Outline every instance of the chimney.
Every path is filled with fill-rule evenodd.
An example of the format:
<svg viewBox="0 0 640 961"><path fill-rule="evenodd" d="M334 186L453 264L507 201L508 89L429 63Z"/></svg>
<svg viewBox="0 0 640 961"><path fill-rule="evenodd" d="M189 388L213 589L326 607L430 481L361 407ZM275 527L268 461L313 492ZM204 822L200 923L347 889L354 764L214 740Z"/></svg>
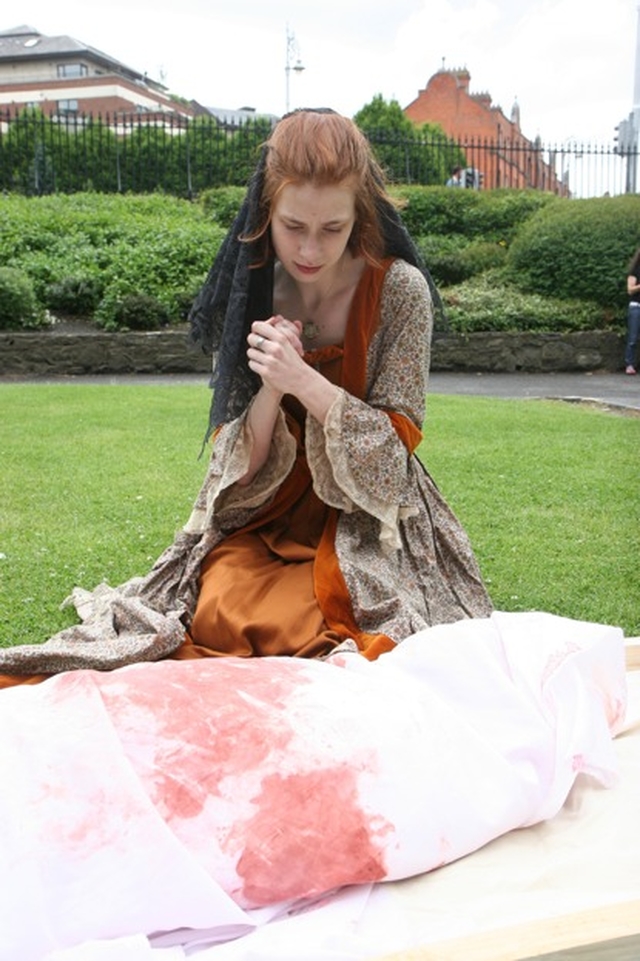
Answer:
<svg viewBox="0 0 640 961"><path fill-rule="evenodd" d="M465 68L451 71L456 80L456 86L468 94L470 81L470 75L467 69Z"/></svg>
<svg viewBox="0 0 640 961"><path fill-rule="evenodd" d="M485 91L472 95L472 99L478 103L486 109L490 109L492 102L491 94Z"/></svg>

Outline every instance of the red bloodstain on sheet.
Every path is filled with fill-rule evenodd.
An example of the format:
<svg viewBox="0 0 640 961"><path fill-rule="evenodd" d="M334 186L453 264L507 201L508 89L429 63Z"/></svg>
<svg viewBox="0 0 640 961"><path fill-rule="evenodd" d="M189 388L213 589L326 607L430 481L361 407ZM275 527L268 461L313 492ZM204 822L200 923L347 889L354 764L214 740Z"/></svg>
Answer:
<svg viewBox="0 0 640 961"><path fill-rule="evenodd" d="M258 811L242 825L243 851L235 870L243 883L242 892L233 895L246 907L266 905L273 902L317 895L343 885L378 881L386 875L383 840L395 828L381 817L375 818L365 812L359 799L356 768L343 764L331 769L288 775L274 775L264 778L261 794L253 799Z"/></svg>
<svg viewBox="0 0 640 961"><path fill-rule="evenodd" d="M195 817L200 813L209 796L222 794L221 785L225 778L258 768L272 751L284 751L294 735L293 723L287 719L287 707L294 690L310 682L298 662L281 659L250 661L216 659L212 661L165 662L149 665L112 680L98 679L103 700L126 750L129 742L132 746L131 754L137 758L136 739L145 737L145 727L152 741L152 759L144 771L136 761L136 768L152 801L165 820Z"/></svg>

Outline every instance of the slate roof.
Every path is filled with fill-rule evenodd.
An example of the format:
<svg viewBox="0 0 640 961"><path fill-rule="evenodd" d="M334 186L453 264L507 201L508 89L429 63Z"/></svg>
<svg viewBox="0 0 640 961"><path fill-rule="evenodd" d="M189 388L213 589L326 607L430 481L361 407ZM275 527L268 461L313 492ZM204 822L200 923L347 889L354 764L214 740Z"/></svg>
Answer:
<svg viewBox="0 0 640 961"><path fill-rule="evenodd" d="M68 36L47 37L28 25L24 25L0 32L0 62L9 61L24 62L54 56L58 58L70 56L84 55L112 72L133 80L143 80L149 82L146 76L93 47ZM152 82L152 86L163 87L160 83Z"/></svg>
<svg viewBox="0 0 640 961"><path fill-rule="evenodd" d="M253 108L249 108L245 107L237 109L231 109L207 106L206 111L214 117L221 123L227 123L233 125L240 125L248 121L263 120L268 120L273 123L279 118L272 114L256 112Z"/></svg>

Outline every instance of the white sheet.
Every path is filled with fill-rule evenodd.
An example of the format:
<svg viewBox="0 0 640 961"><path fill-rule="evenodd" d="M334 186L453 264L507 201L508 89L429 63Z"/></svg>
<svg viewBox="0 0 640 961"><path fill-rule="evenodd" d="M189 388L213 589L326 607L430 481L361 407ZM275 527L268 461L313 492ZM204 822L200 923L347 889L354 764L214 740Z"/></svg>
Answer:
<svg viewBox="0 0 640 961"><path fill-rule="evenodd" d="M463 622L422 632L373 664L348 653L326 662L288 660L185 662L137 665L109 674L76 672L35 687L5 691L0 697L0 765L11 774L0 798L0 960L99 957L83 942L101 940L101 957L170 960L194 954L203 959L300 958L300 938L305 938L305 959L361 958L442 937L455 916L457 934L490 918L518 908L518 894L529 911L540 909L549 885L541 882L538 897L510 880L507 891L491 891L496 865L474 868L502 843L525 847L532 832L512 830L554 817L532 831L588 822L571 808L602 798L605 808L614 805L616 795L594 785L614 785L618 759L610 736L622 729L626 695L621 631L538 614L497 614L487 621ZM359 882L294 917L285 916L292 902ZM473 855L425 876L425 872L458 859L506 832L512 833ZM447 892L447 876L456 871L468 880ZM394 884L367 883L419 875L423 877ZM460 913L461 890L475 907ZM177 932L149 942L143 934ZM640 878L631 870L632 887L640 891ZM621 885L616 881L609 896L618 898ZM242 934L241 940L206 945Z"/></svg>
<svg viewBox="0 0 640 961"><path fill-rule="evenodd" d="M400 956L407 961L438 958L437 944L456 938L503 930L511 926L566 916L588 910L595 922L604 907L639 901L640 889L640 670L628 675L629 712L623 729L614 742L620 774L615 785L606 790L590 777L579 775L560 812L551 820L505 834L469 856L433 872L410 879L344 891L306 915L273 922L241 940L197 951L196 961L322 961L396 961ZM465 958L465 953L445 956ZM640 932L640 914L636 930Z"/></svg>

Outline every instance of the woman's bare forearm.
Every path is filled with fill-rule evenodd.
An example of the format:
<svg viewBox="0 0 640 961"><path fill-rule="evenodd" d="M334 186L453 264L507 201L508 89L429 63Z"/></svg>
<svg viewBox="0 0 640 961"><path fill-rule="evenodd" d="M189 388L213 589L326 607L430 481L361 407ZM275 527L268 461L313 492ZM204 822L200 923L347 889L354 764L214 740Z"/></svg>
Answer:
<svg viewBox="0 0 640 961"><path fill-rule="evenodd" d="M243 486L249 485L260 469L267 462L274 429L280 408L281 394L267 387L263 384L253 400L247 415L246 428L251 438L251 449L249 466L247 472L237 483Z"/></svg>

